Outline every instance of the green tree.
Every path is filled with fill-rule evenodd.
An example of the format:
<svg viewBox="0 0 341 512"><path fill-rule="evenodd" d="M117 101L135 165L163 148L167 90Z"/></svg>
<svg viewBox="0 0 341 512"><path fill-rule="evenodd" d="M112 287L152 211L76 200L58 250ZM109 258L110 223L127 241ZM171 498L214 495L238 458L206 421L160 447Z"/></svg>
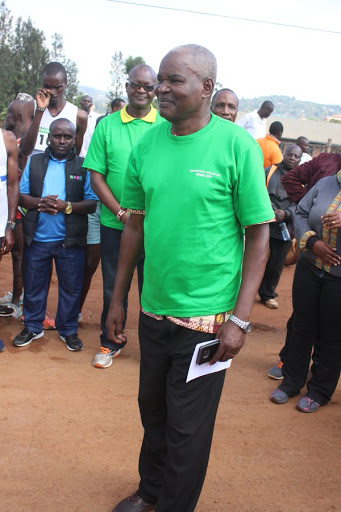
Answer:
<svg viewBox="0 0 341 512"><path fill-rule="evenodd" d="M74 100L73 102L78 108L82 108L80 103L82 98L84 95L85 94L81 91L78 91L78 95L77 96Z"/></svg>
<svg viewBox="0 0 341 512"><path fill-rule="evenodd" d="M18 92L24 92L34 95L40 84L41 78L41 72L44 66L48 61L49 53L45 45L45 38L43 32L34 27L31 20L24 21L20 17L16 22L13 30L13 18L6 6L4 0L0 4L0 60L1 64L0 83L0 119L3 120L8 104L15 99Z"/></svg>
<svg viewBox="0 0 341 512"><path fill-rule="evenodd" d="M41 85L41 80L42 70L49 60L49 52L45 45L45 37L42 31L34 27L30 18L26 22L19 18L16 24L13 45L15 56L14 60L16 68L16 72L14 77L13 83L15 95L19 92L25 92L34 96L37 90Z"/></svg>
<svg viewBox="0 0 341 512"><path fill-rule="evenodd" d="M145 64L145 60L140 56L135 57L129 56L125 61L125 72L128 76L130 72L135 66L142 64Z"/></svg>
<svg viewBox="0 0 341 512"><path fill-rule="evenodd" d="M123 58L123 55L121 51L115 53L112 57L110 74L111 78L111 85L108 94L110 101L115 98L122 96L125 92L125 84L127 77L125 69L125 62Z"/></svg>
<svg viewBox="0 0 341 512"><path fill-rule="evenodd" d="M50 55L51 61L58 62L62 64L65 68L67 73L67 78L68 84L66 94L66 99L69 101L74 103L77 98L79 94L78 87L78 69L76 63L65 56L64 50L63 39L62 35L55 33L52 38L52 49Z"/></svg>
<svg viewBox="0 0 341 512"><path fill-rule="evenodd" d="M64 58L63 47L63 38L61 34L55 33L54 33L52 37L52 49L50 53L51 61L54 62L58 62Z"/></svg>
<svg viewBox="0 0 341 512"><path fill-rule="evenodd" d="M12 37L12 24L13 18L10 14L10 10L6 6L4 1L0 1L0 47L5 45L10 46Z"/></svg>
<svg viewBox="0 0 341 512"><path fill-rule="evenodd" d="M13 84L11 79L15 73L15 68L13 59L14 55L11 47L12 45L12 21L13 19L3 0L0 4L0 60L1 64L0 81L0 120L4 119L6 112L7 106L14 98Z"/></svg>

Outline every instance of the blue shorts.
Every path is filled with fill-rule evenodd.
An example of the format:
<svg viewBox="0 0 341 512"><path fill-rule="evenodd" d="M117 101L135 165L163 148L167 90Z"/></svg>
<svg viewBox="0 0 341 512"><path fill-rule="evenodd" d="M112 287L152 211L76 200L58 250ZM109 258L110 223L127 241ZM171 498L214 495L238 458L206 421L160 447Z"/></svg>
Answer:
<svg viewBox="0 0 341 512"><path fill-rule="evenodd" d="M101 202L97 200L97 205L96 210L93 214L88 214L88 223L87 244L89 245L100 244L100 218Z"/></svg>

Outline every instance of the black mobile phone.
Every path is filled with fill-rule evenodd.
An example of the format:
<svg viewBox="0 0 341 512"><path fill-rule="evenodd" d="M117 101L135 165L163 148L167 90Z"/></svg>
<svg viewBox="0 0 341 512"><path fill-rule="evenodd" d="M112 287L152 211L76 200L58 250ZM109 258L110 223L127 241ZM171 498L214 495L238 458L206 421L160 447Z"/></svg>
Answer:
<svg viewBox="0 0 341 512"><path fill-rule="evenodd" d="M220 341L217 339L211 341L204 345L199 348L196 364L200 365L206 363L210 361L214 355L219 345Z"/></svg>

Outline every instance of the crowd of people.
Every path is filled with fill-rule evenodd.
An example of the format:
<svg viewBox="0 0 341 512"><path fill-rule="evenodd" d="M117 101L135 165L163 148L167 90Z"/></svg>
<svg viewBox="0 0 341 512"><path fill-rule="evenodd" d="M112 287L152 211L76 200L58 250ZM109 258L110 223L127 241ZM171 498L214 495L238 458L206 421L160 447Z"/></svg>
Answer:
<svg viewBox="0 0 341 512"><path fill-rule="evenodd" d="M266 100L258 110L237 119L239 99L231 89L215 90L217 63L211 51L192 43L173 49L162 59L158 73L145 63L131 69L126 85L127 101L116 97L107 116L95 115L90 95L83 96L79 108L64 99L67 77L64 66L53 61L44 68L41 87L34 98L22 93L10 104L0 139L0 258L11 251L13 263L13 289L0 299L0 316L11 315L25 324L12 341L15 347L24 347L44 336L45 329L56 329L68 350L76 352L84 348L77 329L93 275L101 262L103 281L103 305L100 323L100 344L92 364L97 368L109 368L128 342L124 330L127 317L128 295L133 273L137 268L140 305L139 335L141 356L139 403L144 435L139 461L140 483L136 492L115 506L114 512L192 512L195 508L206 474L215 419L226 372L222 370L185 382L196 345L219 339L219 345L208 366L237 357L251 328L249 319L256 293L269 310L278 308L276 289L294 236L301 250L293 282L293 312L287 327L287 337L278 362L269 371L269 377L282 381L269 398L279 405L299 394L307 381L312 348L314 352L311 378L307 382L307 392L297 403L297 410L311 413L329 402L337 385L340 372L341 341L338 334L337 309L341 295L341 155L324 153L311 159L308 138L301 136L282 153L280 146L284 125L274 121L266 134L266 121L276 106ZM54 261L58 282L58 307L54 320L46 309Z"/></svg>

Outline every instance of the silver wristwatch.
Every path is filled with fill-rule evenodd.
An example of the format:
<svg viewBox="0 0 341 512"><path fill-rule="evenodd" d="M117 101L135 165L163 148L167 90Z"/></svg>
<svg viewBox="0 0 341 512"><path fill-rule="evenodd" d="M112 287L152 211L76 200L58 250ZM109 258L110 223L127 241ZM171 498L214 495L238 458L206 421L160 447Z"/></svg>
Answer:
<svg viewBox="0 0 341 512"><path fill-rule="evenodd" d="M242 329L244 333L247 333L251 331L251 324L252 323L243 321L231 314L229 317L229 320L236 324L236 325Z"/></svg>

